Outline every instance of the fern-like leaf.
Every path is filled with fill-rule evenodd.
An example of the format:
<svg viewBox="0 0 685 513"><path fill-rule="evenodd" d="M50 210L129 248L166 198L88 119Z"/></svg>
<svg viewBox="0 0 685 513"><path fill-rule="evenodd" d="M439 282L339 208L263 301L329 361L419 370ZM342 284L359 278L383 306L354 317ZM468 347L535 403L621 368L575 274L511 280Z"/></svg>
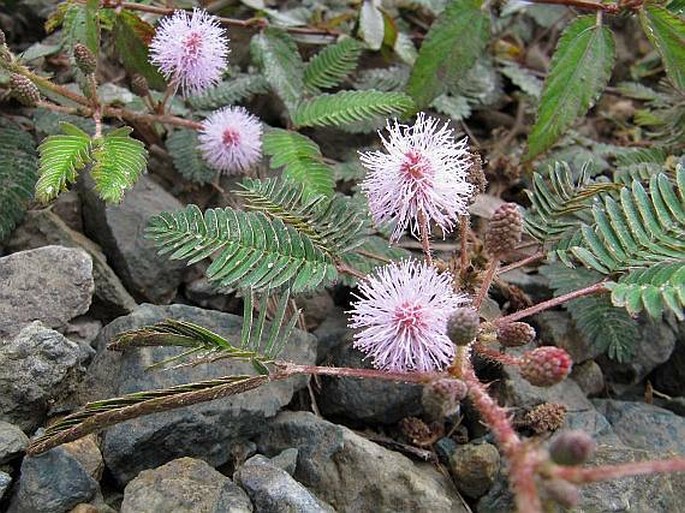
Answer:
<svg viewBox="0 0 685 513"><path fill-rule="evenodd" d="M194 182L202 184L211 182L217 176L217 171L209 167L202 157L198 147L198 139L196 130L182 129L177 129L170 134L166 141L166 146L169 153L173 160L175 169L186 179Z"/></svg>
<svg viewBox="0 0 685 513"><path fill-rule="evenodd" d="M303 135L296 132L280 129L273 129L264 134L262 145L264 153L270 156L270 165L272 169L283 168L283 175L303 185L308 191L325 195L331 195L334 187L333 169L323 162L323 158L318 146L315 142Z"/></svg>
<svg viewBox="0 0 685 513"><path fill-rule="evenodd" d="M341 41L333 45L328 46L318 53L308 62L304 71L304 83L307 88L315 92L317 88L323 89L335 87L341 83L350 73L356 69L358 61L362 51L362 45L355 39L349 38Z"/></svg>
<svg viewBox="0 0 685 513"><path fill-rule="evenodd" d="M37 177L38 161L33 137L14 124L0 122L0 241L7 237L23 217L29 201L33 195L33 191Z"/></svg>
<svg viewBox="0 0 685 513"><path fill-rule="evenodd" d="M90 160L90 154L91 140L89 135L76 127L68 123L60 123L63 134L53 135L44 139L38 149L40 154L39 178L36 184L36 198L40 201L45 203L57 197L59 193L66 189L68 184L75 182L79 173Z"/></svg>
<svg viewBox="0 0 685 513"><path fill-rule="evenodd" d="M208 279L222 287L253 288L258 291L289 285L293 292L300 292L334 280L337 276L336 268L330 258L313 244L309 237L286 225L280 219L270 219L262 213L244 212L229 209L209 209L203 214L197 206L189 205L186 209L171 213L164 212L152 218L147 233L159 246L161 254L170 254L169 258L176 260L188 260L189 265L215 254L214 260L206 271Z"/></svg>
<svg viewBox="0 0 685 513"><path fill-rule="evenodd" d="M403 93L397 92L368 91L343 91L333 94L324 94L299 104L292 114L292 119L296 126L338 126L365 120L371 120L380 116L399 115L409 110L414 106L410 97Z"/></svg>
<svg viewBox="0 0 685 513"><path fill-rule="evenodd" d="M269 86L264 77L260 75L241 74L226 81L222 82L217 86L210 89L201 95L189 97L187 100L191 107L200 110L211 110L234 104L245 100L257 94L262 94L268 92Z"/></svg>
<svg viewBox="0 0 685 513"><path fill-rule="evenodd" d="M362 235L366 223L344 197L340 196L329 197L308 195L305 187L290 180L278 179L257 180L248 178L241 183L243 190L237 193L245 199L246 208L264 213L283 222L309 237L315 245L335 259L352 250L364 241Z"/></svg>
<svg viewBox="0 0 685 513"><path fill-rule="evenodd" d="M358 72L354 87L360 90L374 90L390 92L391 91L399 91L405 88L409 77L410 67L398 65L387 68L375 68L363 70Z"/></svg>
<svg viewBox="0 0 685 513"><path fill-rule="evenodd" d="M130 137L132 129L128 127L123 127L114 130L99 138L94 139L92 152L93 162L91 174L95 182L95 187L101 198L106 202L119 203L123 198L125 191L133 186L146 168L147 162L147 152L142 142Z"/></svg>

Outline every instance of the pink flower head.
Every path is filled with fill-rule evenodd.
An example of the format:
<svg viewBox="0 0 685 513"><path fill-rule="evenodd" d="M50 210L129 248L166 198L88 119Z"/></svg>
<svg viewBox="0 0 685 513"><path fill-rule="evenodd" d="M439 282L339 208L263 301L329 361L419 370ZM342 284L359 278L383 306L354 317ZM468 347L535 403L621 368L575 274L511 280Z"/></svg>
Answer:
<svg viewBox="0 0 685 513"><path fill-rule="evenodd" d="M434 267L411 261L404 261L385 266L358 285L363 298L353 305L349 327L362 329L354 335L354 346L373 358L373 365L380 370L425 372L441 369L450 364L454 356L454 345L445 333L448 317L457 309L468 303L467 296L453 292L451 275L447 273L438 274Z"/></svg>
<svg viewBox="0 0 685 513"><path fill-rule="evenodd" d="M471 164L466 138L456 143L452 130L447 123L439 127L439 120L427 116L421 111L413 126L399 124L396 120L388 121L387 128L389 135L387 139L379 132L385 151L360 152L360 161L370 171L360 186L368 197L370 213L376 223L397 221L390 240L397 241L410 223L413 234L419 233L419 214L423 213L429 224L431 220L448 232L454 225L459 215L466 215L470 197L474 188L467 180L468 170Z"/></svg>
<svg viewBox="0 0 685 513"><path fill-rule="evenodd" d="M198 94L217 84L227 67L226 58L229 52L228 39L217 18L202 10L195 8L191 15L185 11L179 10L175 11L172 16L162 19L150 46L150 62L158 67L167 80L175 81L181 88L184 95Z"/></svg>
<svg viewBox="0 0 685 513"><path fill-rule="evenodd" d="M254 164L261 158L262 136L263 129L260 120L242 107L226 107L211 114L208 118L204 120L198 138L200 143L199 148L204 157L211 166L227 174L235 174L245 170Z"/></svg>

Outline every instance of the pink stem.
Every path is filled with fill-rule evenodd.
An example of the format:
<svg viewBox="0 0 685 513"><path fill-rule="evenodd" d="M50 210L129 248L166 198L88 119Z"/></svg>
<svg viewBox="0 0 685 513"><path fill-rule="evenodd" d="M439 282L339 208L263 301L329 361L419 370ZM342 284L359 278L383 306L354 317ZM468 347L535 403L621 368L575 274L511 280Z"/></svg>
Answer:
<svg viewBox="0 0 685 513"><path fill-rule="evenodd" d="M473 303L473 308L478 310L486 296L489 289L493 281L494 277L499 265L499 259L495 259L491 261L477 295Z"/></svg>
<svg viewBox="0 0 685 513"><path fill-rule="evenodd" d="M556 466L549 471L553 477L558 477L573 483L579 484L616 479L623 477L664 472L685 472L685 457L676 457L667 459L635 462L616 465L612 465L593 467L574 467Z"/></svg>
<svg viewBox="0 0 685 513"><path fill-rule="evenodd" d="M527 257L520 260L512 263L506 266L500 267L498 271L498 275L503 274L515 269L526 265L540 260L544 258L545 254L540 252Z"/></svg>

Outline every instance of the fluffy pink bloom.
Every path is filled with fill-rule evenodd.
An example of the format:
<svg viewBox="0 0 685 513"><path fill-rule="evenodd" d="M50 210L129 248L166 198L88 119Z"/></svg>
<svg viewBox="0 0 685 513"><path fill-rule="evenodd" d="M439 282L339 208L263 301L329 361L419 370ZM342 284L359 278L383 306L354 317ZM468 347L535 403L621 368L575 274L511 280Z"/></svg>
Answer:
<svg viewBox="0 0 685 513"><path fill-rule="evenodd" d="M259 119L242 107L226 107L213 113L202 122L203 127L200 131L198 138L200 143L199 148L204 157L211 166L227 174L236 174L245 170L254 164L261 158L262 140L262 125Z"/></svg>
<svg viewBox="0 0 685 513"><path fill-rule="evenodd" d="M227 67L226 58L229 52L228 39L217 18L200 9L194 9L192 15L182 10L175 11L172 16L162 19L150 46L150 62L158 67L166 79L177 82L185 95L199 94L218 83Z"/></svg>
<svg viewBox="0 0 685 513"><path fill-rule="evenodd" d="M385 266L359 284L359 290L364 297L354 304L349 324L350 328L362 328L355 336L354 346L373 359L373 364L377 369L397 371L419 371L424 372L442 369L451 362L454 356L454 345L445 333L447 321L454 310L467 304L467 296L453 292L451 275L447 273L438 274L435 268L424 263L403 261Z"/></svg>
<svg viewBox="0 0 685 513"><path fill-rule="evenodd" d="M414 234L419 232L419 212L423 212L428 222L433 221L445 231L451 230L459 216L467 214L468 201L473 191L473 186L466 181L470 162L466 138L456 143L452 130L446 123L440 127L438 120L419 113L413 126L399 124L396 120L387 123L388 139L379 132L385 151L360 152L360 161L370 171L360 186L368 198L370 211L376 224L396 220L396 225L390 240L398 240L409 224Z"/></svg>

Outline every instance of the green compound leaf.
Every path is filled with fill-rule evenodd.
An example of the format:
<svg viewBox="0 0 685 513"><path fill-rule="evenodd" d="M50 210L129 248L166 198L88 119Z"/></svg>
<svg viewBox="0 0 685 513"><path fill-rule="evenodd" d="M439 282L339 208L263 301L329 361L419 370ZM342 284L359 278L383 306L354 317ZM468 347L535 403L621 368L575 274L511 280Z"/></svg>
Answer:
<svg viewBox="0 0 685 513"><path fill-rule="evenodd" d="M217 175L217 171L208 166L206 162L204 161L198 148L198 140L197 131L188 129L176 129L168 137L166 141L166 146L169 153L173 160L175 169L186 179L197 183L203 184L211 182Z"/></svg>
<svg viewBox="0 0 685 513"><path fill-rule="evenodd" d="M90 160L90 152L91 140L89 135L73 125L61 122L60 127L63 133L46 137L38 148L40 155L39 178L36 184L36 198L45 204L58 196L60 192L66 189L68 184L75 182L79 173Z"/></svg>
<svg viewBox="0 0 685 513"><path fill-rule="evenodd" d="M434 99L444 92L449 85L457 82L475 63L478 57L482 55L488 42L490 33L490 21L489 14L481 9L482 0L453 0L431 26L421 47L410 76L407 91L415 101L418 108L425 108Z"/></svg>
<svg viewBox="0 0 685 513"><path fill-rule="evenodd" d="M339 126L361 121L373 120L380 116L389 116L401 114L413 108L413 103L410 97L403 93L397 92L385 92L370 90L364 91L343 91L333 94L324 94L299 104L292 114L292 120L297 127L314 126Z"/></svg>
<svg viewBox="0 0 685 513"><path fill-rule="evenodd" d="M70 53L76 43L84 44L93 54L97 56L99 52L100 31L98 14L99 0L89 0L84 4L79 4L75 3L69 4L65 12L62 25L62 39L63 48Z"/></svg>
<svg viewBox="0 0 685 513"><path fill-rule="evenodd" d="M362 51L362 45L354 39L349 38L327 47L318 53L308 62L304 72L304 82L306 87L311 90L331 88L340 84L350 73L356 69L358 61Z"/></svg>
<svg viewBox="0 0 685 513"><path fill-rule="evenodd" d="M685 92L685 21L680 17L657 5L646 5L640 11L640 19L644 32L659 52L661 56L668 75L676 87Z"/></svg>
<svg viewBox="0 0 685 513"><path fill-rule="evenodd" d="M551 67L543 88L537 119L528 140L528 148L525 159L530 160L552 146L562 134L569 127L594 104L608 82L614 62L614 43L611 31L607 28L596 23L596 17L592 15L579 18L568 26L561 37L551 62Z"/></svg>
<svg viewBox="0 0 685 513"><path fill-rule="evenodd" d="M279 219L271 219L259 212L244 212L231 209L209 209L203 213L196 205L189 205L186 209L170 213L164 212L152 218L146 234L157 243L161 254L168 254L171 260L187 260L189 265L214 255L213 261L206 272L208 279L221 287L252 288L256 291L265 291L288 286L294 294L330 283L337 278L337 270L331 258L314 245L309 237L286 225Z"/></svg>
<svg viewBox="0 0 685 513"><path fill-rule="evenodd" d="M37 177L38 161L34 141L32 137L17 125L0 122L0 242L7 237L23 217L29 202L32 197Z"/></svg>
<svg viewBox="0 0 685 513"><path fill-rule="evenodd" d="M270 165L272 169L283 168L283 175L301 184L310 192L329 196L333 193L334 183L334 172L332 168L323 162L323 158L318 146L315 142L303 135L296 132L280 129L273 129L265 133L263 139L263 150L265 154L271 156Z"/></svg>
<svg viewBox="0 0 685 513"><path fill-rule="evenodd" d="M113 33L118 54L125 69L131 74L136 73L141 75L147 80L149 87L158 90L164 90L166 86L166 81L159 71L149 62L148 53L148 46L155 32L155 28L130 11L123 10L117 15L113 29Z"/></svg>
<svg viewBox="0 0 685 513"><path fill-rule="evenodd" d="M301 97L304 87L303 77L304 65L300 56L295 42L290 35L280 29L268 28L252 38L251 49L254 58L260 67L262 73L273 90L278 95L289 110L294 109Z"/></svg>
<svg viewBox="0 0 685 513"><path fill-rule="evenodd" d="M146 168L147 160L147 152L142 142L132 138L128 135L133 131L128 127L123 127L107 133L104 137L94 139L92 152L93 160L91 175L95 182L95 187L101 198L106 202L119 203L123 198L125 191L134 185Z"/></svg>
<svg viewBox="0 0 685 513"><path fill-rule="evenodd" d="M266 93L269 89L269 85L263 76L259 75L243 74L239 75L221 83L215 87L208 90L201 95L188 97L187 101L191 107L201 110L211 110L235 104L244 100L248 99L254 95Z"/></svg>

